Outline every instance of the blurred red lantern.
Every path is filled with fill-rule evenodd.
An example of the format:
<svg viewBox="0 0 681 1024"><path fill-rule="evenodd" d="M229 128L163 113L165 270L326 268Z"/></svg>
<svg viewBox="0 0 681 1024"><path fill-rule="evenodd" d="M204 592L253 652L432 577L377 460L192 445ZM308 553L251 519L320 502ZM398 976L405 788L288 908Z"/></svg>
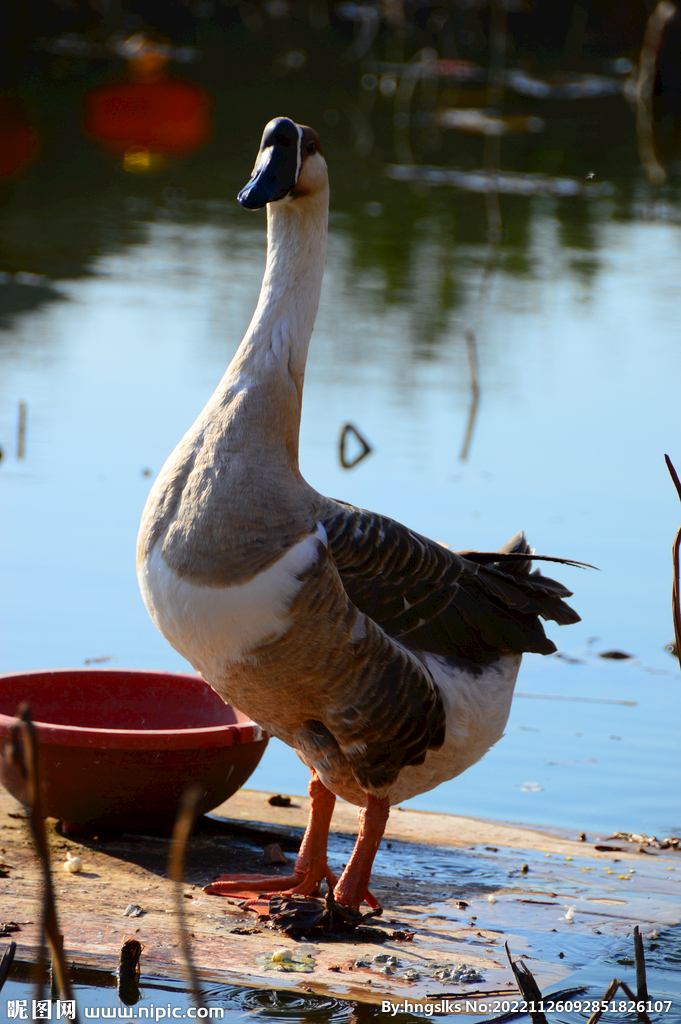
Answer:
<svg viewBox="0 0 681 1024"><path fill-rule="evenodd" d="M155 45L141 42L133 59L129 60L127 80L92 88L85 96L83 124L85 132L109 152L122 158L125 169L133 171L155 170L168 157L186 156L207 142L211 135L211 96L195 83L173 78L165 73L167 58Z"/></svg>
<svg viewBox="0 0 681 1024"><path fill-rule="evenodd" d="M0 178L11 178L19 176L36 158L38 151L38 136L37 131L26 110L23 100L18 96L0 95Z"/></svg>

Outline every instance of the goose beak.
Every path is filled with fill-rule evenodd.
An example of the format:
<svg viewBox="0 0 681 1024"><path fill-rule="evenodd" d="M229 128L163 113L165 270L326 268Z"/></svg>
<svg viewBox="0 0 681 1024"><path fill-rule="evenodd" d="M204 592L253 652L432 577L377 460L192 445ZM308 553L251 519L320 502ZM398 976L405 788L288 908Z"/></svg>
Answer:
<svg viewBox="0 0 681 1024"><path fill-rule="evenodd" d="M263 208L268 202L272 202L282 198L288 193L295 183L286 184L284 175L285 163L280 152L275 147L271 147L259 156L259 158L249 183L242 189L237 198L240 204L247 209L254 210Z"/></svg>
<svg viewBox="0 0 681 1024"><path fill-rule="evenodd" d="M269 123L265 129L251 179L238 195L238 202L247 209L255 210L263 208L267 203L282 199L295 187L300 169L300 145L301 131L295 123L286 118L277 118Z"/></svg>

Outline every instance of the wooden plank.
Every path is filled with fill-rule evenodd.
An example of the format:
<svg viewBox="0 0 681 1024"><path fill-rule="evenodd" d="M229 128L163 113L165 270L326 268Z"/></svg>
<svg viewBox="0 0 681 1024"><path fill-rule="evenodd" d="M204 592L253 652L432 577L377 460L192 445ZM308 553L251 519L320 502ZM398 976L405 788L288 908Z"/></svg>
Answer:
<svg viewBox="0 0 681 1024"><path fill-rule="evenodd" d="M205 894L201 887L223 872L263 870L262 848L274 839L293 860L310 807L307 798L293 797L292 807L271 807L266 794L242 790L216 812L213 821L193 838L187 860L186 915L200 976L222 983L304 991L375 1003L385 999L418 1001L427 996L515 991L503 948L506 938L515 957L524 953L532 957L532 971L543 992L568 974L560 959L544 951L541 937L550 933L624 935L637 923L643 931L681 921L677 881L681 855L674 851L598 853L592 844L558 832L394 808L377 860L372 889L385 910L378 924L387 931L415 932L412 942L390 939L381 945L355 941L294 940L272 930L230 900ZM121 944L132 935L143 942L142 973L177 978L184 973L167 865L169 838L161 836L104 835L79 842L60 836L54 821L47 822L59 918L69 962L115 970ZM40 875L26 824L14 799L0 794L0 850L8 876L0 879L2 920L17 922L18 958L31 959L38 946ZM338 803L330 846L331 865L338 869L347 858L356 832L356 808ZM281 948L313 960L310 973L271 971L263 961ZM465 984L452 980L451 969L464 962L481 978ZM80 855L84 871L72 875L63 868L69 852ZM142 908L140 917L123 916L131 903Z"/></svg>

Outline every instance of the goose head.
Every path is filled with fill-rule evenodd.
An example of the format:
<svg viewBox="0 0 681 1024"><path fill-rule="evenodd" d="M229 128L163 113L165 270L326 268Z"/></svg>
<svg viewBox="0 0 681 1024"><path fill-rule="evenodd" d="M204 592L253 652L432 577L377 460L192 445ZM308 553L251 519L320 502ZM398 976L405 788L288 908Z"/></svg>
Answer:
<svg viewBox="0 0 681 1024"><path fill-rule="evenodd" d="M247 209L256 210L274 202L289 203L325 192L328 187L328 174L318 134L310 127L299 125L284 116L272 120L266 125L250 181L238 195L238 201Z"/></svg>

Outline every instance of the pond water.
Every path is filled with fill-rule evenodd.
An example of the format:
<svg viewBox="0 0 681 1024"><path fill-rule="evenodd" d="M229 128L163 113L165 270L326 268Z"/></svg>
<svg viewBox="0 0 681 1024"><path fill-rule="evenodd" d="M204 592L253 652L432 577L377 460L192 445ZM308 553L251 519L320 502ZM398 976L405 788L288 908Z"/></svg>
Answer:
<svg viewBox="0 0 681 1024"><path fill-rule="evenodd" d="M270 1024L313 1020L325 1024L367 1024L371 1021L387 1019L379 1006L299 993L238 987L203 982L201 996L203 1019L227 1021L231 1024L248 1019ZM80 1019L117 1019L139 1024L145 1020L189 1019L188 1015L198 1019L195 1001L182 983L141 974L138 1001L129 1005L118 996L116 975L91 968L73 970L72 985ZM618 977L635 990L635 976L630 939L619 941L614 947L596 936L584 937L581 943L563 934L555 947L574 971L560 986L551 986L553 994L566 993L560 1009L550 1013L552 1024L583 1024L590 1016L592 1003L602 998L612 978ZM647 982L650 995L649 1018L652 1024L668 1024L676 1019L676 998L681 936L678 927L666 930L646 941ZM16 962L2 991L1 1004L8 1011L8 1019L18 1019L13 1007L25 1006L30 1019L35 991L31 983L32 969L28 963ZM606 1023L633 1024L637 1015L620 1008L620 999L626 1000L620 989L611 1008L600 1018ZM433 1015L432 1011L390 1013L390 1019L399 1024L409 1024ZM480 1014L457 1012L456 1019L465 1022L481 1021ZM52 1018L56 1019L59 1003L53 1002ZM442 1019L448 1014L436 1010L434 1015Z"/></svg>
<svg viewBox="0 0 681 1024"><path fill-rule="evenodd" d="M414 807L592 831L670 833L681 826L678 798L680 708L678 663L671 653L671 547L681 510L662 458L666 451L681 469L679 308L681 300L681 209L675 184L653 194L638 166L633 121L622 97L550 105L526 101L524 111L545 118L545 133L502 143L503 167L613 183L594 198L500 197L504 237L491 274L484 197L466 191L388 180L384 167L394 158L390 90L372 90L373 148L358 143L352 117L374 87L356 64L342 82L310 59L300 77L275 78L268 63L245 68L243 79L219 83L214 62L203 76L215 95L216 138L206 151L147 178L128 175L78 134L78 105L93 76L33 89L48 128L43 162L3 193L0 346L0 483L3 547L0 610L3 671L97 664L183 671L187 666L152 627L137 591L133 555L139 517L152 479L213 390L250 320L263 270L266 218L240 210L231 197L247 179L264 121L283 110L321 131L332 179L331 232L323 294L308 363L301 443L302 473L320 491L387 514L455 548L495 549L521 528L539 553L586 561L598 570L557 567L552 572L572 589L581 624L549 628L560 656L525 658L506 736L481 762L460 778L410 802ZM249 786L303 793L307 771L283 745L273 741ZM437 152L417 151L417 161L471 169L482 160L482 141L450 132ZM339 431L349 420L372 442L374 452L350 471L338 459ZM474 418L467 332L474 332L480 396ZM18 451L17 424L20 403L25 403L23 450ZM600 657L613 648L633 656L623 661ZM262 82L250 107L246 99L255 75ZM270 56L283 46L267 36Z"/></svg>

